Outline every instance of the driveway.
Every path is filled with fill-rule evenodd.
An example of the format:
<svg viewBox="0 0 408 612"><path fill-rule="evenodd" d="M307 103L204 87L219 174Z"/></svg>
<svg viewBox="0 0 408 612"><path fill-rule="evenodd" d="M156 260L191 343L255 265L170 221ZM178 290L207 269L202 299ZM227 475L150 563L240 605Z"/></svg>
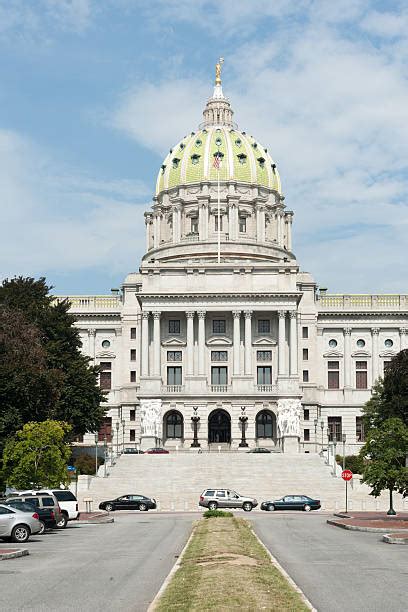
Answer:
<svg viewBox="0 0 408 612"><path fill-rule="evenodd" d="M127 514L113 513L116 522L112 524L75 526L72 522L64 531L55 531L32 537L23 547L29 549L30 556L1 562L0 573L1 595L1 610L43 612L90 610L95 611L114 610L144 612L158 591L189 536L193 522L197 517L191 514L163 515L136 512Z"/></svg>
<svg viewBox="0 0 408 612"><path fill-rule="evenodd" d="M400 612L407 609L408 593L408 547L385 544L381 540L382 534L354 532L327 525L326 521L329 516L318 513L292 513L274 512L250 517L256 533L274 556L298 585L319 612L376 612L382 610L389 612Z"/></svg>

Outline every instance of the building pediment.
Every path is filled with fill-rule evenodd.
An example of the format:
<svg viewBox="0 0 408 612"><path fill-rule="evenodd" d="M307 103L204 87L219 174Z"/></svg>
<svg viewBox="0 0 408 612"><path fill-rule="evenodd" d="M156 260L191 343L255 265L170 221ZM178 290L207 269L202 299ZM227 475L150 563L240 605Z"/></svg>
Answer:
<svg viewBox="0 0 408 612"><path fill-rule="evenodd" d="M101 351L97 353L96 353L95 357L99 359L104 358L114 359L117 356L111 351Z"/></svg>
<svg viewBox="0 0 408 612"><path fill-rule="evenodd" d="M276 346L278 342L274 339L267 337L262 337L257 339L251 344L254 346L266 346L264 345L271 346Z"/></svg>
<svg viewBox="0 0 408 612"><path fill-rule="evenodd" d="M343 353L337 350L330 350L332 351L328 351L323 354L323 357L328 358L341 358L343 357Z"/></svg>
<svg viewBox="0 0 408 612"><path fill-rule="evenodd" d="M216 345L220 346L220 345L224 346L228 346L232 345L232 341L229 339L225 337L221 336L215 336L207 340L206 344L208 345L206 346L216 346Z"/></svg>
<svg viewBox="0 0 408 612"><path fill-rule="evenodd" d="M352 358L353 357L371 357L371 353L369 351L365 350L358 350L351 353Z"/></svg>
<svg viewBox="0 0 408 612"><path fill-rule="evenodd" d="M379 353L380 358L381 357L386 357L393 358L397 353L396 351L390 350L385 350Z"/></svg>
<svg viewBox="0 0 408 612"><path fill-rule="evenodd" d="M169 346L186 346L186 342L176 337L172 337L162 342L162 346L168 347Z"/></svg>

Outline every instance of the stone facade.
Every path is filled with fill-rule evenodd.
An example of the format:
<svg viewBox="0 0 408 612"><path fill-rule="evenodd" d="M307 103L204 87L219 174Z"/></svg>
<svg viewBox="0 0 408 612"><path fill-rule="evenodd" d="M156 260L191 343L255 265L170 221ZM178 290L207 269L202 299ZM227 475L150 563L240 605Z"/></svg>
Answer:
<svg viewBox="0 0 408 612"><path fill-rule="evenodd" d="M359 417L375 380L382 375L387 362L400 350L407 347L408 295L331 295L319 289L311 275L301 271L292 249L291 231L293 212L286 209L276 168L266 149L232 125L232 111L217 82L213 97L208 101L199 135L192 133L188 143L171 151L161 168L151 210L146 213L146 250L139 272L127 275L120 293L107 296L69 296L72 313L76 314L85 354L102 367L101 384L108 389L106 437L119 447L162 445L178 449L275 447L286 452L317 452L330 441L340 443L345 435L346 453L355 453L365 437ZM224 146L223 171L214 169L214 159ZM241 174L246 163L252 167L249 175ZM188 166L200 166L193 175ZM94 440L91 434L83 439L85 443Z"/></svg>

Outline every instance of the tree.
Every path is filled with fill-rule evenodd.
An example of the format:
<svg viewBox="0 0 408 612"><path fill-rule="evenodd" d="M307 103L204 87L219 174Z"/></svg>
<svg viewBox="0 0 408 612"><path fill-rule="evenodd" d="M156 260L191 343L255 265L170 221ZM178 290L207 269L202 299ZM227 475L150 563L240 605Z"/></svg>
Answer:
<svg viewBox="0 0 408 612"><path fill-rule="evenodd" d="M59 302L52 296L44 278L37 279L20 277L4 281L0 288L0 404L4 407L0 419L0 451L2 441L14 434L25 422L53 419L71 423L73 437L89 431L98 430L103 420L105 409L101 404L105 401L105 395L98 387L98 368L89 365L89 358L80 353L81 343L78 330L74 326L75 318L69 314L69 303L65 301Z"/></svg>
<svg viewBox="0 0 408 612"><path fill-rule="evenodd" d="M74 461L74 465L76 468L78 473L82 474L91 475L95 474L96 465L96 461L95 457L88 454L80 454ZM97 460L98 467L105 462L98 455Z"/></svg>
<svg viewBox="0 0 408 612"><path fill-rule="evenodd" d="M372 487L371 495L378 497L383 490L388 490L390 495L390 508L387 514L395 514L393 507L393 491L397 491L403 494L408 494L408 469L406 465L406 459L408 452L408 428L400 418L391 418L386 420L378 427L370 430L367 435L367 441L360 451L360 455L368 459L363 468L363 481Z"/></svg>
<svg viewBox="0 0 408 612"><path fill-rule="evenodd" d="M365 423L367 429L379 427L386 420L393 417L401 419L406 426L408 426L408 350L403 350L392 359L388 368L385 373L383 380L379 379L373 388L372 396L365 406L363 412L365 416Z"/></svg>
<svg viewBox="0 0 408 612"><path fill-rule="evenodd" d="M3 469L8 485L18 488L58 487L62 484L68 484L69 480L67 469L67 463L70 456L70 449L67 440L72 427L66 423L52 420L47 420L40 423L34 422L26 423L21 430L16 433L15 437L7 442L3 454Z"/></svg>

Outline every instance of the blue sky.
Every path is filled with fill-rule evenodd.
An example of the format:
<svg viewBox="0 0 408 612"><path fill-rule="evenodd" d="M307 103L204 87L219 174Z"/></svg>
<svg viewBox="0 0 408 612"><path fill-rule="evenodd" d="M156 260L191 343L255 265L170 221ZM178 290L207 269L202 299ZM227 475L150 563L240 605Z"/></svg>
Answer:
<svg viewBox="0 0 408 612"><path fill-rule="evenodd" d="M232 103L238 125L265 144L278 165L288 208L294 210L294 249L302 269L311 272L319 284L337 292L407 292L408 160L408 11L405 2L282 0L35 0L0 0L0 159L1 211L0 276L45 275L58 294L105 293L119 285L128 272L137 270L145 245L143 211L149 206L158 169L168 149L201 121L202 108L211 92L215 61L220 54L224 57L223 86Z"/></svg>

